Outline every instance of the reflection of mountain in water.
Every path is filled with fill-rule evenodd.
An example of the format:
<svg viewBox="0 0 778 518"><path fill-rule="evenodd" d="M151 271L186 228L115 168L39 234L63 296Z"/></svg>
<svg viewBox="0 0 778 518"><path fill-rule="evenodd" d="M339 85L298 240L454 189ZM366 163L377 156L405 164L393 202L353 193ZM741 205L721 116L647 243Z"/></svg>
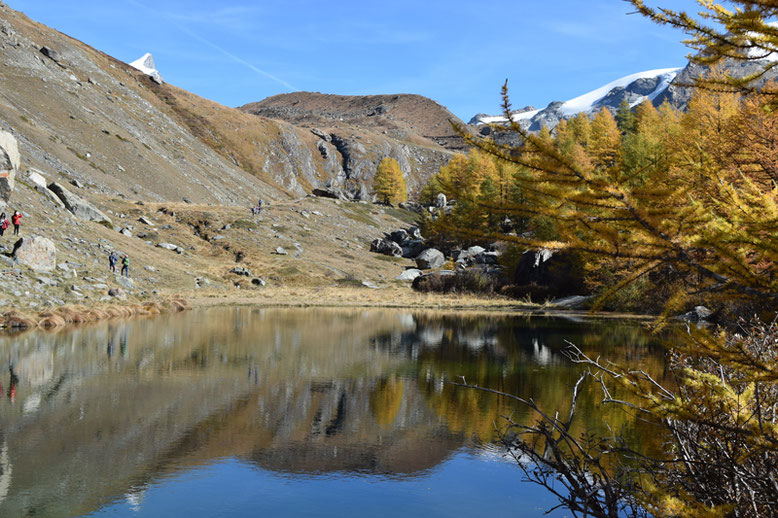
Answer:
<svg viewBox="0 0 778 518"><path fill-rule="evenodd" d="M117 497L141 508L145 486L161 476L224 457L240 457L263 468L292 475L338 472L411 476L434 467L463 445L491 438L498 413L505 410L505 402L469 391L458 391L441 381L463 375L479 384L555 397L555 384L563 394L571 369L566 363L554 368L565 337L575 334L593 342L599 330L570 325L558 332L556 324L539 325L520 319L441 317L377 311L278 310L222 309L127 323L113 323L56 334L31 333L12 338L0 338L0 369L3 397L0 401L0 516L26 515L63 516L86 513Z"/></svg>

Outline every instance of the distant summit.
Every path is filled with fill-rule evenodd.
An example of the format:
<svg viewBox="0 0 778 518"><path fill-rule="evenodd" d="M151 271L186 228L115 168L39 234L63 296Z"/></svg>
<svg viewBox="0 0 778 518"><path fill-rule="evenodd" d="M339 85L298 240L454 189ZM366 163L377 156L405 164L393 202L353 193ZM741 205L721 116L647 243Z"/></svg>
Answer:
<svg viewBox="0 0 778 518"><path fill-rule="evenodd" d="M675 78L683 70L680 68L668 68L648 71L630 75L611 82L586 94L564 102L554 101L542 110L534 110L529 107L513 113L511 118L530 131L538 131L545 126L552 130L560 121L574 116L579 113L594 113L605 107L614 112L622 101L626 100L630 106L635 106L646 100L653 102L663 97ZM508 120L504 115L490 116L479 114L470 120L470 124L483 124L504 123Z"/></svg>
<svg viewBox="0 0 778 518"><path fill-rule="evenodd" d="M130 66L150 76L153 80L159 84L163 84L163 78L156 68L152 53L146 53L140 58L130 63Z"/></svg>

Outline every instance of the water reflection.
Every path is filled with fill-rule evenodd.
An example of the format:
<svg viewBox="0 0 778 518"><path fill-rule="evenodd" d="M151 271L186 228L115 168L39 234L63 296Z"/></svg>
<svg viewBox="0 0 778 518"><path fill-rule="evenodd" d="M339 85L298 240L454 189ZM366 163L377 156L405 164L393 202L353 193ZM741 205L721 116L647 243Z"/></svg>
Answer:
<svg viewBox="0 0 778 518"><path fill-rule="evenodd" d="M446 382L464 376L467 381L535 398L549 407L565 405L578 371L560 356L567 339L617 361L637 361L653 372L662 372L661 350L636 326L556 320L386 311L245 309L199 311L131 322L113 322L56 334L35 333L0 338L0 372L6 372L0 416L0 516L73 516L91 512L110 501L122 500L133 509L142 509L147 487L165 476L225 458L238 458L258 468L289 476L354 475L412 478L425 475L463 447L484 456L495 456L494 430L502 415L522 413L500 398L454 387ZM595 389L581 401L581 431L604 429ZM640 435L641 425L621 415L607 423Z"/></svg>

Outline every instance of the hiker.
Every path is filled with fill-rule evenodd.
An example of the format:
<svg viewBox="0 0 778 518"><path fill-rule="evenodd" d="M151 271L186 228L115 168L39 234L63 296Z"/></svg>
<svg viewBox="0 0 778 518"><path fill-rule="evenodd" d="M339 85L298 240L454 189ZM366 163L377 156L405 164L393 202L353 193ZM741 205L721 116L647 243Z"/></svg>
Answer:
<svg viewBox="0 0 778 518"><path fill-rule="evenodd" d="M125 277L129 278L129 270L130 260L127 254L125 254L122 259L121 275L125 276Z"/></svg>
<svg viewBox="0 0 778 518"><path fill-rule="evenodd" d="M22 213L18 211L14 211L13 215L12 216L11 221L14 226L14 235L19 235L20 225L20 221L22 217Z"/></svg>
<svg viewBox="0 0 778 518"><path fill-rule="evenodd" d="M4 234L5 230L7 229L10 224L6 216L5 212L1 212L3 213L0 213L0 236L1 238Z"/></svg>
<svg viewBox="0 0 778 518"><path fill-rule="evenodd" d="M258 204L256 208L256 213L258 216L260 215L263 208L263 201L264 200L260 199L258 200Z"/></svg>
<svg viewBox="0 0 778 518"><path fill-rule="evenodd" d="M113 251L109 254L108 258L109 264L109 268L112 273L115 273L116 269L116 263L118 259L117 255Z"/></svg>
<svg viewBox="0 0 778 518"><path fill-rule="evenodd" d="M252 219L256 217L256 209L253 205L250 209L251 210L252 218Z"/></svg>

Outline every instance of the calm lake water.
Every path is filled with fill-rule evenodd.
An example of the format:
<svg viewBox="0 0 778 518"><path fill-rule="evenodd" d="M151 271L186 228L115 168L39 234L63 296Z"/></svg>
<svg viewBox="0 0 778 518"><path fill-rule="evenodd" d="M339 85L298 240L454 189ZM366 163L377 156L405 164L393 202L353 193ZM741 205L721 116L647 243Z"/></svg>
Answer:
<svg viewBox="0 0 778 518"><path fill-rule="evenodd" d="M0 517L139 516L515 516L540 517L558 502L542 488L523 481L523 473L496 440L495 427L504 426L503 414L528 422L526 410L498 397L448 384L463 375L468 382L534 398L545 408L565 410L580 369L561 356L567 340L616 362L639 364L658 373L663 369L662 349L637 326L626 323L377 310L219 308L124 322L115 321L56 333L35 332L0 338ZM580 402L576 432L605 430L597 386L587 386ZM608 416L608 425L639 438L651 433L623 414ZM550 516L568 516L562 510Z"/></svg>

